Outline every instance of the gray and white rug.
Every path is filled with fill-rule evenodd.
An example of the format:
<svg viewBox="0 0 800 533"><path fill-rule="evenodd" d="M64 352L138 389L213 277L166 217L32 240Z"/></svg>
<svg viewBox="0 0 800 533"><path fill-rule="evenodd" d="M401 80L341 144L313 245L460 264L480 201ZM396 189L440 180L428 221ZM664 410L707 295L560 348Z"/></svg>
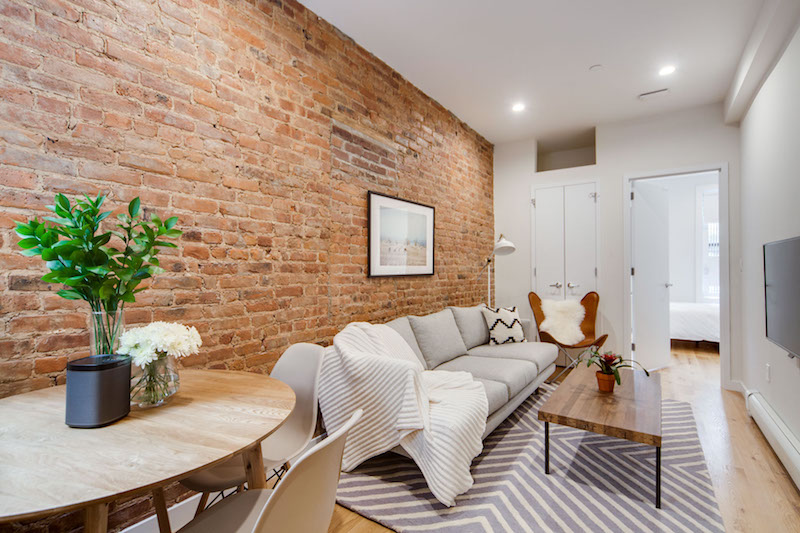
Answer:
<svg viewBox="0 0 800 533"><path fill-rule="evenodd" d="M551 424L551 474L543 473L543 424L537 420L537 408L555 388L545 385L540 394L529 399L485 440L483 453L473 462L474 487L458 498L454 507L447 508L438 502L429 491L419 470L411 460L390 453L368 460L353 472L342 474L337 496L339 504L396 531L499 532L557 531L639 532L643 531L722 532L724 528L703 454L691 408L688 403L669 400L663 401L662 488L662 510L654 507L654 481L655 453L652 447Z"/></svg>

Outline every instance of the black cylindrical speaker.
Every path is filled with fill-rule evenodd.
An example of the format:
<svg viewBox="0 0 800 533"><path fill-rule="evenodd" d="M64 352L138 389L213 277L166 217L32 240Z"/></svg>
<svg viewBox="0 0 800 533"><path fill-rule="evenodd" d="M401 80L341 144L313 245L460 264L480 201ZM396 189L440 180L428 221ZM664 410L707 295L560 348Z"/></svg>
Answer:
<svg viewBox="0 0 800 533"><path fill-rule="evenodd" d="M75 360L67 363L66 400L66 424L71 427L80 428L96 428L108 425L126 416L130 411L131 358L127 356L119 355L96 355Z"/></svg>

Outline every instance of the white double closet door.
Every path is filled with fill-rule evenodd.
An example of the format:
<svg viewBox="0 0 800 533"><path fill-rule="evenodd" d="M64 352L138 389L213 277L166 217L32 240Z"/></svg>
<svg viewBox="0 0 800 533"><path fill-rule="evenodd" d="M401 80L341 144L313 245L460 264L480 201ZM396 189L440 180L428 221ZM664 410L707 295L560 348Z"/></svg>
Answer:
<svg viewBox="0 0 800 533"><path fill-rule="evenodd" d="M580 300L586 293L597 290L597 246L596 217L597 197L595 183L532 188L532 240L532 288L543 299L571 299Z"/></svg>

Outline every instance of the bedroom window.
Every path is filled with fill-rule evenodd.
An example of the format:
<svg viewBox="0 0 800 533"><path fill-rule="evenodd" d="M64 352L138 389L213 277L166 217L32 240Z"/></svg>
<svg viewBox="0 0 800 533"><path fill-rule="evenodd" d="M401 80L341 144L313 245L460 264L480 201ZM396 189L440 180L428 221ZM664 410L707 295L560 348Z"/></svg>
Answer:
<svg viewBox="0 0 800 533"><path fill-rule="evenodd" d="M720 295L720 281L719 274L720 252L719 194L718 185L705 185L698 187L698 237L697 267L699 280L698 289L698 301L718 302Z"/></svg>

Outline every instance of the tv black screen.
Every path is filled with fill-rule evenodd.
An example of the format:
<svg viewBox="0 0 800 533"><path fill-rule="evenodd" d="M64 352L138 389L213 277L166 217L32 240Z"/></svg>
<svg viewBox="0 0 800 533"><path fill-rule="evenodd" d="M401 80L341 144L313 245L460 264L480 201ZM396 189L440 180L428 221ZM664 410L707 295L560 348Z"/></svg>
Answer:
<svg viewBox="0 0 800 533"><path fill-rule="evenodd" d="M793 355L800 356L800 237L764 244L766 328L767 338Z"/></svg>

